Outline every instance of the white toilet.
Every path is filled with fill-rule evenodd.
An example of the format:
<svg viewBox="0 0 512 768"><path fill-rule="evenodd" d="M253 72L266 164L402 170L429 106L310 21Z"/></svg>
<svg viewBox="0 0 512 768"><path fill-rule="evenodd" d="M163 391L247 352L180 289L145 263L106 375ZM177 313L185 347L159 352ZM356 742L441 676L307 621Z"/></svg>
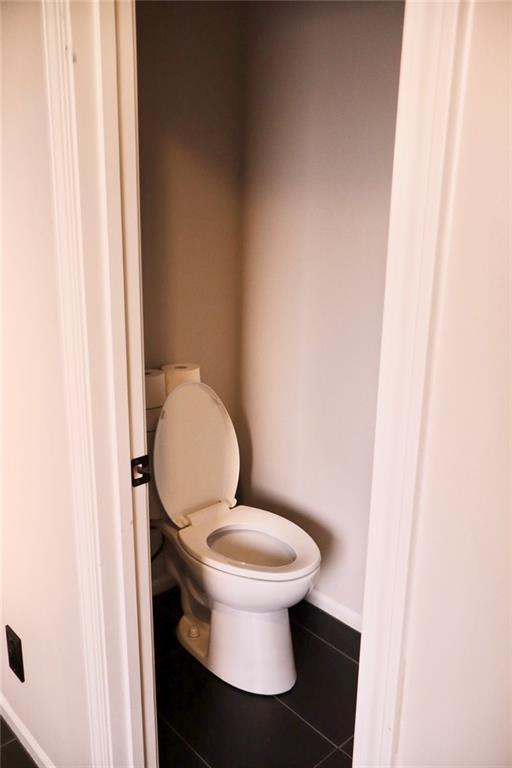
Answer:
<svg viewBox="0 0 512 768"><path fill-rule="evenodd" d="M287 691L295 684L296 675L287 609L304 598L313 586L321 561L319 549L311 537L297 525L278 515L260 509L236 505L235 495L239 474L239 455L237 439L229 414L214 391L203 383L187 383L179 386L167 396L159 418L154 444L153 467L158 494L170 521L154 521L167 538L166 565L180 586L183 614L178 626L178 637L182 645L205 666L223 680L243 690L261 694L275 694Z"/></svg>

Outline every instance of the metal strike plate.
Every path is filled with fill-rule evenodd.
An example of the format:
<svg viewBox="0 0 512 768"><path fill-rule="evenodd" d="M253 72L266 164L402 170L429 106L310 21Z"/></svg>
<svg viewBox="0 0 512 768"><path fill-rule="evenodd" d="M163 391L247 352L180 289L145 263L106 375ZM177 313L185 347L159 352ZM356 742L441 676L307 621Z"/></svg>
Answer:
<svg viewBox="0 0 512 768"><path fill-rule="evenodd" d="M135 487L149 483L151 476L149 465L149 455L145 455L131 460L131 478L132 486Z"/></svg>

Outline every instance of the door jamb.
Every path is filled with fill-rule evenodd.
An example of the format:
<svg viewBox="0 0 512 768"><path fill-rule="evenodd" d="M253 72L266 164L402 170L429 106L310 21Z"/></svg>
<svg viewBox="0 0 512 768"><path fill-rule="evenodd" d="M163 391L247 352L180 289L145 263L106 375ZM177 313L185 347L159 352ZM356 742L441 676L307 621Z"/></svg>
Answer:
<svg viewBox="0 0 512 768"><path fill-rule="evenodd" d="M144 395L141 331L140 300L125 282L132 267L139 271L138 194L135 102L129 103L134 91L135 71L124 65L124 53L128 52L128 64L135 62L134 52L124 44L134 35L134 2L96 1L80 5L68 0L41 0L50 142L49 147L59 284L59 296L65 375L66 409L72 464L73 508L76 564L80 587L79 599L86 689L91 766L124 765L154 767L158 766L153 661L149 535L146 488L131 488L130 456L145 452ZM132 357L138 343L139 358Z"/></svg>
<svg viewBox="0 0 512 768"><path fill-rule="evenodd" d="M116 41L118 85L119 134L123 220L124 272L126 317L126 333L130 421L130 448L132 458L147 453L145 412L143 323L142 306L139 160L138 147L137 72L135 1L115 0L116 22ZM144 725L146 766L158 766L158 758L152 606L152 589L148 486L142 485L133 490L135 562L137 575L137 594L139 629L139 650L141 670L141 690Z"/></svg>
<svg viewBox="0 0 512 768"><path fill-rule="evenodd" d="M75 557L80 589L77 598L80 607L83 663L85 675L91 765L157 765L148 752L152 734L156 745L156 723L145 722L140 678L145 671L140 655L140 634L151 634L150 614L142 628L136 590L141 581L136 568L130 464L130 423L128 403L126 315L123 272L124 246L118 99L115 2L93 2L80 5L68 0L41 0L41 11L49 125L49 159L52 182L56 253L59 274L58 291L62 338L69 448L72 455L73 516L75 533Z"/></svg>
<svg viewBox="0 0 512 768"><path fill-rule="evenodd" d="M354 750L354 767L390 768L398 746L402 686L406 660L404 656L408 595L413 556L416 493L421 474L421 442L424 426L432 329L435 322L436 285L444 238L450 223L450 191L454 179L458 128L464 103L467 54L471 38L474 2L428 3L407 0L405 11L391 201L371 501Z"/></svg>

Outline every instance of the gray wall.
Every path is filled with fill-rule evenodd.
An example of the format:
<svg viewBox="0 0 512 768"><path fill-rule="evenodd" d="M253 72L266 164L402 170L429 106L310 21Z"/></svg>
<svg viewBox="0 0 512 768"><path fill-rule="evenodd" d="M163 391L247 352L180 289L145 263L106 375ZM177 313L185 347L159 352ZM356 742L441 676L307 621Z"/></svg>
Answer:
<svg viewBox="0 0 512 768"><path fill-rule="evenodd" d="M236 410L238 382L241 186L242 73L241 8L237 3L165 2L137 3L137 21L139 69L140 159L145 341L146 367L177 361L200 362L205 380L221 395L230 411Z"/></svg>
<svg viewBox="0 0 512 768"><path fill-rule="evenodd" d="M150 366L170 360L194 360L202 364L204 379L220 392L235 420L242 452L242 500L283 514L300 523L317 538L324 557L316 598L324 608L357 625L362 607L388 216L403 11L402 3L143 3L138 5L139 79L146 360Z"/></svg>
<svg viewBox="0 0 512 768"><path fill-rule="evenodd" d="M244 469L250 501L290 516L315 536L324 555L318 586L322 606L351 621L361 612L366 549L391 176L403 9L399 3L256 3L251 9L244 222L244 260L241 406L247 428L242 444L247 459Z"/></svg>

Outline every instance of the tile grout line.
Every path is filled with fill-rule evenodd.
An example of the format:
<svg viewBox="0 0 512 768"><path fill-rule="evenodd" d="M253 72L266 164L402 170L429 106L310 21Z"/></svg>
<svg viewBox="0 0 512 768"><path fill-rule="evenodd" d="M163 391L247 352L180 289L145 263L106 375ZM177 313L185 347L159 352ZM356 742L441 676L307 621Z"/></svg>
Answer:
<svg viewBox="0 0 512 768"><path fill-rule="evenodd" d="M319 762L314 765L313 768L320 768L325 761L332 756L339 750L335 749L322 758Z"/></svg>
<svg viewBox="0 0 512 768"><path fill-rule="evenodd" d="M350 742L354 738L354 734L353 734L341 744L338 749L344 755L348 757L352 760L353 756L351 755L343 749L344 746Z"/></svg>
<svg viewBox="0 0 512 768"><path fill-rule="evenodd" d="M359 666L359 661L355 659L351 656L338 648L330 642L324 638L314 632L310 629L294 619L290 619L290 622L295 624L300 627L305 631L306 631L314 637L319 640L332 649L354 663Z"/></svg>
<svg viewBox="0 0 512 768"><path fill-rule="evenodd" d="M16 736L13 736L12 738L5 742L0 745L0 749L10 744L14 741L16 741L18 740Z"/></svg>
<svg viewBox="0 0 512 768"><path fill-rule="evenodd" d="M207 768L211 768L210 764L203 758L201 754L197 752L181 734L168 722L164 716L160 715L161 720L169 729L173 731L176 736L194 753Z"/></svg>
<svg viewBox="0 0 512 768"><path fill-rule="evenodd" d="M313 768L320 768L322 764L339 751L345 756L351 759L351 756L342 748L353 738L353 734L347 738L339 745L334 742L317 728L276 695L273 697L296 717L317 734L325 741L333 747L332 751L328 752ZM290 623L294 624L322 643L358 666L360 662L341 649L306 626L302 622L290 617ZM159 716L164 725L170 729L180 740L207 768L211 768L210 764L191 745L163 716ZM167 652L163 659L158 660L163 667L172 655L172 653ZM169 607L162 605L162 609L165 614L170 613Z"/></svg>
<svg viewBox="0 0 512 768"><path fill-rule="evenodd" d="M339 749L342 749L354 736L354 734L353 734L346 739L340 744L338 746Z"/></svg>
<svg viewBox="0 0 512 768"><path fill-rule="evenodd" d="M319 735L330 744L337 749L338 748L336 744L318 729L293 709L287 704L278 697L278 696L273 697L282 705L292 713L299 719Z"/></svg>

